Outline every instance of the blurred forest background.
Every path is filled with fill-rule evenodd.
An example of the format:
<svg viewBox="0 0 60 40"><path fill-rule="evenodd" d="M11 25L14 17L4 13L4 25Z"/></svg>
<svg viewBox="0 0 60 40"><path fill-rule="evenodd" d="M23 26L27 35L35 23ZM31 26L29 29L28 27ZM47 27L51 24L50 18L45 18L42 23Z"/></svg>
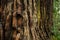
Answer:
<svg viewBox="0 0 60 40"><path fill-rule="evenodd" d="M54 34L52 38L54 38L51 40L60 40L60 0L54 0L53 3L53 24L52 31Z"/></svg>
<svg viewBox="0 0 60 40"><path fill-rule="evenodd" d="M0 40L60 40L60 0L0 0Z"/></svg>

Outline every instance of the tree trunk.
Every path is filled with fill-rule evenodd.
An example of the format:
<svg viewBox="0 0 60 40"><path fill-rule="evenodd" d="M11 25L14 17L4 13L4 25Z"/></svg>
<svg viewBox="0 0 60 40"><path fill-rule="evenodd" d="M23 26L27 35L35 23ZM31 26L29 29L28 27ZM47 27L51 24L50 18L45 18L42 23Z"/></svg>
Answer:
<svg viewBox="0 0 60 40"><path fill-rule="evenodd" d="M42 38L44 40L50 40L51 32L52 20L52 6L53 2L52 4L53 0L47 1L49 0L40 0L40 27L43 35Z"/></svg>
<svg viewBox="0 0 60 40"><path fill-rule="evenodd" d="M22 38L20 39L23 40L50 40L51 33L52 19L52 14L53 16L52 11L52 5L53 3L52 2L54 1L50 0L39 0L41 1L38 0L10 0L12 1L6 0L4 1L0 0L5 3L1 4L3 8L5 9L3 10L5 14L4 17L5 20L2 21L5 22L4 26L5 26L4 30L6 31L4 32L5 31L2 32L6 35L2 35L4 36L6 40L18 40L20 38ZM16 32L17 30L14 31L12 28L14 27L17 28L18 27L17 24L16 13L17 15L17 7L18 3L21 7L21 5L23 6L21 8L23 9L19 11L23 11L20 13L23 17L23 27L22 25L23 29L20 28L21 31L20 32L20 33L18 33ZM40 19L38 22L38 17L37 16L38 12L37 5L37 1L39 1L40 5L40 7L39 5L40 9L39 12L40 10L40 14L39 19ZM24 35L23 36L23 39L22 36L21 37L19 36L21 35ZM22 31L23 34L22 34L21 33ZM14 39L12 37L13 35ZM4 6L5 7L3 7L3 6Z"/></svg>

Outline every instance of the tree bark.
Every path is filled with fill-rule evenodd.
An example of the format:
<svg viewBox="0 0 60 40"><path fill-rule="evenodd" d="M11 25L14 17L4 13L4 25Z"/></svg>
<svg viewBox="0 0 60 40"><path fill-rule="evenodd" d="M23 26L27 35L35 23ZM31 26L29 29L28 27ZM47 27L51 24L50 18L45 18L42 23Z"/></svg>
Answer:
<svg viewBox="0 0 60 40"><path fill-rule="evenodd" d="M53 0L47 1L49 0L40 0L40 28L43 30L41 30L43 35L42 38L44 40L49 40L51 35L51 31L52 21L52 5L53 7L52 3L53 5Z"/></svg>
<svg viewBox="0 0 60 40"><path fill-rule="evenodd" d="M4 2L3 4L1 4L4 9L3 11L5 11L4 17L5 21L3 20L3 22L7 22L4 25L6 27L3 29L8 30L4 32L5 36L3 35L5 37L5 39L8 38L8 40L13 40L12 38L11 39L10 38L8 38L9 34L11 35L11 37L14 36L15 39L14 40L19 40L19 38L22 38L21 40L50 40L50 36L51 36L51 26L52 26L52 21L54 21L52 20L53 16L52 16L53 14L52 14L52 9L53 7L52 6L53 6L53 0L40 0L40 10L39 10L40 11L40 20L38 21L38 17L37 16L38 13L37 13L38 9L37 9L37 3L36 2L39 1L39 0L11 0L11 1L7 1L7 0L3 1L1 0L1 2ZM23 26L22 26L23 27L23 32L22 29L20 29L22 31L19 33L16 32L16 30L14 32L12 28L14 26L14 27L19 27L17 25L16 13L17 13L17 4L21 4L22 6L21 8L23 9L21 11L23 11L20 13L23 16ZM19 36L21 35L21 32L23 33L23 38ZM10 32L12 32L12 34ZM7 37L5 37L6 35ZM8 27L8 28L7 27ZM13 31L13 32L12 31ZM17 33L17 34L16 33Z"/></svg>

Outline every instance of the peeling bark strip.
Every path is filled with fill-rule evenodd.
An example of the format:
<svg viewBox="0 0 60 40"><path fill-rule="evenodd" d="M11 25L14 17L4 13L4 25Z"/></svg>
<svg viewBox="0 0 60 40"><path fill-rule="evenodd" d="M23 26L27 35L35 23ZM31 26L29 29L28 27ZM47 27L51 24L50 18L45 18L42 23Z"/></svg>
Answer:
<svg viewBox="0 0 60 40"><path fill-rule="evenodd" d="M3 26L2 26L2 29L3 30L2 33L0 34L1 35L1 38L0 38L1 40L50 40L50 36L51 36L51 26L52 26L52 4L54 4L52 3L52 0L40 0L40 21L39 21L40 22L40 25L38 25L38 18L37 18L37 2L38 0L2 0L0 1L0 14L1 14L1 18L0 19L2 19L2 21L0 21L2 23ZM17 19L16 15L20 15L19 18L21 17L20 22L19 19ZM3 36L1 34L3 33ZM1 13L2 13L2 14ZM21 23L20 23L21 22Z"/></svg>

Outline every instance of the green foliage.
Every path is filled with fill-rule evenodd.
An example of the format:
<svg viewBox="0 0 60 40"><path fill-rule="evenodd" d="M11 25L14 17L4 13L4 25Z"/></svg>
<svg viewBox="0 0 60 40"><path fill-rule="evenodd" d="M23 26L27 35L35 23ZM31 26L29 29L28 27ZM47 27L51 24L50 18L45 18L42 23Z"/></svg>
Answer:
<svg viewBox="0 0 60 40"><path fill-rule="evenodd" d="M55 40L54 37L58 39L56 40L60 40L60 0L54 0L53 3L53 25L52 32L54 33L53 37L54 35L53 39Z"/></svg>

